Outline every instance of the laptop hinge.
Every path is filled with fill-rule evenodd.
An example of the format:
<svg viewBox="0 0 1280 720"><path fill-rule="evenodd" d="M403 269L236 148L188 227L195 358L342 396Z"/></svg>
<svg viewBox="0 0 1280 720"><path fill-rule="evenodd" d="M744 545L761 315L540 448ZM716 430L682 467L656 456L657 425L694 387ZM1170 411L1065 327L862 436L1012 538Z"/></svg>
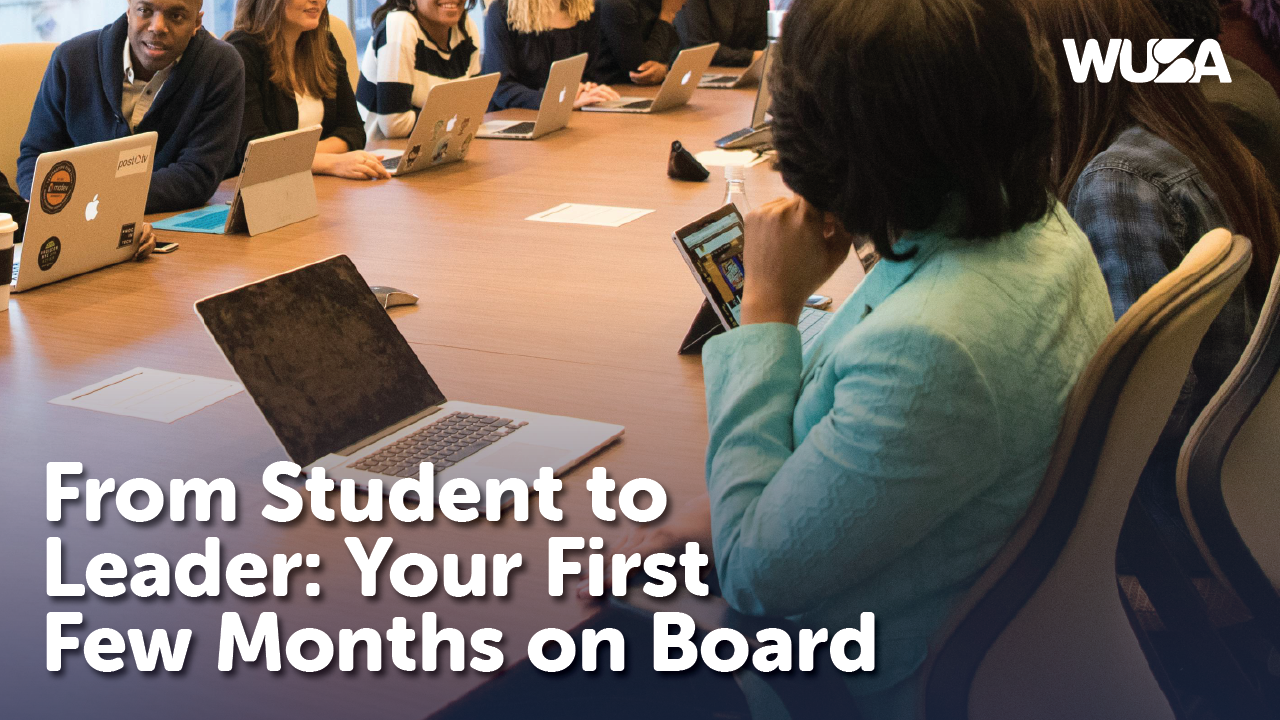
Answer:
<svg viewBox="0 0 1280 720"><path fill-rule="evenodd" d="M420 420L439 412L442 406L438 405L411 416L336 452L337 455L348 457L370 445Z"/></svg>

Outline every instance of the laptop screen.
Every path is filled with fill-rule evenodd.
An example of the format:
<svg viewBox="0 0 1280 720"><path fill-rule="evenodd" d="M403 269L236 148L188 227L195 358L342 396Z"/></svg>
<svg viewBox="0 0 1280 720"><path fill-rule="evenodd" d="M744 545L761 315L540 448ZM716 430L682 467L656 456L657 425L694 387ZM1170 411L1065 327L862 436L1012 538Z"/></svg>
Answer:
<svg viewBox="0 0 1280 720"><path fill-rule="evenodd" d="M197 302L197 311L293 461L305 466L446 400L348 257L341 255Z"/></svg>
<svg viewBox="0 0 1280 720"><path fill-rule="evenodd" d="M772 122L772 117L770 113L771 97L768 85L772 59L776 42L771 42L765 51L763 59L763 66L751 119L751 127L758 128Z"/></svg>
<svg viewBox="0 0 1280 720"><path fill-rule="evenodd" d="M733 328L739 324L744 276L743 251L743 220L734 207L729 205L676 232L676 236L690 263L724 320Z"/></svg>

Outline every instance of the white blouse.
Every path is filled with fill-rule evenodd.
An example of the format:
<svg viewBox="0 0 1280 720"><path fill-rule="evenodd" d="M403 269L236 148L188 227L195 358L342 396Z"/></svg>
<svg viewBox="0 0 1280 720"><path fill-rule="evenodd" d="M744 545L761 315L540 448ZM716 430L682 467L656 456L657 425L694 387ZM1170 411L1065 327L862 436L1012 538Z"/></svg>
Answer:
<svg viewBox="0 0 1280 720"><path fill-rule="evenodd" d="M324 116L324 105L321 99L313 96L294 93L298 107L298 129L301 129L323 124Z"/></svg>

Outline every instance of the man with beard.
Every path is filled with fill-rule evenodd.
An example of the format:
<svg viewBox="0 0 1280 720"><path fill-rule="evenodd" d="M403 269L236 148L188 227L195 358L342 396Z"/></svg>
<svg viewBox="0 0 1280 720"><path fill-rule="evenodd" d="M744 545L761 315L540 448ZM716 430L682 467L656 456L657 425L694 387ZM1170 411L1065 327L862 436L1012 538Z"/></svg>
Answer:
<svg viewBox="0 0 1280 720"><path fill-rule="evenodd" d="M161 212L200 206L208 200L234 164L244 100L244 72L239 53L201 28L202 0L129 0L126 13L110 26L75 37L57 48L45 73L19 156L17 186L25 198L30 196L36 160L40 154L150 131L159 133L146 212Z"/></svg>

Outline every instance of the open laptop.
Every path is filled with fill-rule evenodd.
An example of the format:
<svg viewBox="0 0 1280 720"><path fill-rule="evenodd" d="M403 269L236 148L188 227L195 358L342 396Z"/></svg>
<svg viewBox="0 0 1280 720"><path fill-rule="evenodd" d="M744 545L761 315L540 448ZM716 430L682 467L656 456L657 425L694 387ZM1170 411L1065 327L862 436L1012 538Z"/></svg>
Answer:
<svg viewBox="0 0 1280 720"><path fill-rule="evenodd" d="M495 120L484 122L476 136L483 138L498 138L531 140L563 128L567 125L571 116L578 88L589 57L585 53L554 62L551 66L536 120L532 121Z"/></svg>
<svg viewBox="0 0 1280 720"><path fill-rule="evenodd" d="M404 150L380 152L384 165L395 177L458 161L464 158L479 127L499 80L498 72L485 75L455 80L439 84L431 88L410 134Z"/></svg>
<svg viewBox="0 0 1280 720"><path fill-rule="evenodd" d="M520 478L531 485L544 465L563 472L623 435L622 426L471 403L447 400L348 257L340 255L198 301L195 308L293 461L303 467L322 466L336 479L351 479L364 488L370 478L419 477L419 462L434 462L437 489L448 479L465 476L483 487L488 479Z"/></svg>
<svg viewBox="0 0 1280 720"><path fill-rule="evenodd" d="M11 291L20 292L133 258L137 247L151 181L157 133L151 132L39 155L34 172L24 241L15 248Z"/></svg>
<svg viewBox="0 0 1280 720"><path fill-rule="evenodd" d="M724 136L715 142L716 146L725 149L740 149L757 147L772 144L771 124L772 120L769 110L771 101L768 79L768 73L775 43L770 43L761 59L763 67L749 126Z"/></svg>
<svg viewBox="0 0 1280 720"><path fill-rule="evenodd" d="M703 291L709 305L725 331L739 326L744 277L743 248L744 226L743 220L733 203L727 205L676 231L672 237ZM798 325L803 347L807 348L826 325L833 314L806 306L802 311Z"/></svg>
<svg viewBox="0 0 1280 720"><path fill-rule="evenodd" d="M317 125L253 140L249 142L231 203L215 205L172 216L152 224L156 230L212 234L227 234L246 231L251 237L319 215L311 167L322 131L321 126Z"/></svg>
<svg viewBox="0 0 1280 720"><path fill-rule="evenodd" d="M693 79L700 78L709 66L720 44L712 43L707 45L686 49L679 53L657 95L651 99L629 96L623 96L617 100L598 103L583 107L582 111L603 112L646 113L659 112L687 104L697 86Z"/></svg>
<svg viewBox="0 0 1280 720"><path fill-rule="evenodd" d="M698 88L725 89L744 88L760 82L763 75L764 65L764 54L762 53L740 74L704 73L698 84Z"/></svg>

